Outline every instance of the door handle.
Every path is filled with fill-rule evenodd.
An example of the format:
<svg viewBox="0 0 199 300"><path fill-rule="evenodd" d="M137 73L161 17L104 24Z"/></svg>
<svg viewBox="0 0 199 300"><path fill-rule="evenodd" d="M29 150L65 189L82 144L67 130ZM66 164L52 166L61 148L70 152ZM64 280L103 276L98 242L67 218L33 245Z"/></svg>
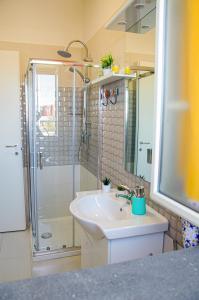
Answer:
<svg viewBox="0 0 199 300"><path fill-rule="evenodd" d="M148 148L147 151L147 162L148 164L152 164L152 148Z"/></svg>
<svg viewBox="0 0 199 300"><path fill-rule="evenodd" d="M43 168L43 153L42 152L38 152L38 165L41 171Z"/></svg>
<svg viewBox="0 0 199 300"><path fill-rule="evenodd" d="M9 148L15 148L19 145L16 144L14 145L7 145L4 147Z"/></svg>

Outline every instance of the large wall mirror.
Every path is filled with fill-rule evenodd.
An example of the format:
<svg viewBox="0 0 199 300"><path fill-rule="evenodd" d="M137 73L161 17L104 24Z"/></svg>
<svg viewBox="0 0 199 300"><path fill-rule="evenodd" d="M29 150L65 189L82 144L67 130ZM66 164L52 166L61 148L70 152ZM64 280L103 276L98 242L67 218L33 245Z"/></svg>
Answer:
<svg viewBox="0 0 199 300"><path fill-rule="evenodd" d="M125 106L125 144L124 159L125 169L129 172L140 177L149 182L151 181L151 175L152 155L153 151L152 147L153 135L154 104L154 76L153 72L146 72L137 72L137 75L135 79L126 81Z"/></svg>

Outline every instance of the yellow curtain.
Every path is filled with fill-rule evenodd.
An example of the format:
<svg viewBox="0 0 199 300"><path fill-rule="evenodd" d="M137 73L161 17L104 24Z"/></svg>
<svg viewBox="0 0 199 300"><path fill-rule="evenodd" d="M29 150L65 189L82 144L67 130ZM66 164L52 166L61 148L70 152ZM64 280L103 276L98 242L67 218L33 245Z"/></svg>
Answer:
<svg viewBox="0 0 199 300"><path fill-rule="evenodd" d="M187 53L184 58L185 60L185 65L186 79L183 83L186 87L185 94L188 100L189 106L189 110L186 116L186 126L184 134L184 147L187 147L186 156L185 163L186 177L185 186L186 196L191 200L195 201L199 201L199 0L186 0L186 8L185 15L186 21L185 38L186 44L185 48Z"/></svg>

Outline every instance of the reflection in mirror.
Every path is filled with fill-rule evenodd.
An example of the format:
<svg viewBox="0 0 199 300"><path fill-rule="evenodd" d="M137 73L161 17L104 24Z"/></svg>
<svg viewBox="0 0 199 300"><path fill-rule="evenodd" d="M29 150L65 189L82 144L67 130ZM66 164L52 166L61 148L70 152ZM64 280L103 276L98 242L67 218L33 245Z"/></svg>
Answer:
<svg viewBox="0 0 199 300"><path fill-rule="evenodd" d="M125 100L126 104L125 115L125 163L125 169L129 172L133 174L137 173L136 172L136 162L135 164L136 159L135 155L136 153L135 148L136 150L136 135L137 137L136 130L136 114L137 116L136 109L136 94L137 88L136 90L137 80L135 79L131 80L126 81L126 87Z"/></svg>
<svg viewBox="0 0 199 300"><path fill-rule="evenodd" d="M153 121L154 99L154 75L148 71L147 73L137 74L136 79L128 80L126 84L126 93L125 100L126 104L125 119L125 169L129 172L140 177L149 182L151 181L151 169L152 159Z"/></svg>
<svg viewBox="0 0 199 300"><path fill-rule="evenodd" d="M113 17L107 25L106 28L110 30L124 31L126 32L141 33L141 34L145 33L149 31L155 27L156 17L156 0L131 0L128 4L124 5L118 13L114 16Z"/></svg>

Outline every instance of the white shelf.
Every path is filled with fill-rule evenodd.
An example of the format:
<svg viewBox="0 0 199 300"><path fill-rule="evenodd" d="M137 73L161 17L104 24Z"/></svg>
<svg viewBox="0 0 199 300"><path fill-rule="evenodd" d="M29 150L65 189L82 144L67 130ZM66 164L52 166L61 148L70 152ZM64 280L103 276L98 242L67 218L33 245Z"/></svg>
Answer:
<svg viewBox="0 0 199 300"><path fill-rule="evenodd" d="M125 74L118 74L110 73L112 74L107 74L109 75L99 77L91 81L91 84L95 84L100 83L100 85L103 85L114 82L114 81L122 79L131 79L136 77L136 74L127 75Z"/></svg>

